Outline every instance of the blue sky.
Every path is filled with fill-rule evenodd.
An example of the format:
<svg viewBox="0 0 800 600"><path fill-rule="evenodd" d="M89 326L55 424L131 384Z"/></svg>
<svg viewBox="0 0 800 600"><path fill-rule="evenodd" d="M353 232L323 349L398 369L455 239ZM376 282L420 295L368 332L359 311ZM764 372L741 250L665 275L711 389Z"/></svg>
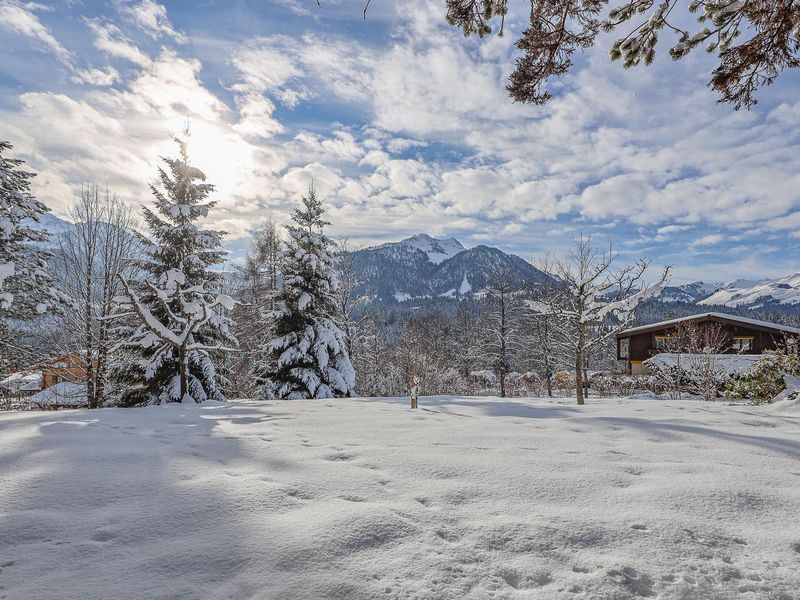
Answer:
<svg viewBox="0 0 800 600"><path fill-rule="evenodd" d="M173 152L169 137L191 119L191 156L217 186L214 226L229 230L232 247L242 247L251 228L268 216L281 223L311 181L328 201L335 235L348 236L355 244L394 240L419 232L458 238L466 245L493 244L528 258L563 252L577 233L591 234L598 243L612 242L623 257L651 256L657 264L674 264L676 282L776 276L800 270L796 257L800 243L800 77L790 72L759 94L760 103L750 112L717 105L715 94L704 86L715 61L701 52L673 64L664 45L653 67L627 71L607 59L610 37L578 59L575 71L552 86L554 98L546 107L514 105L503 91L522 14L512 13L507 37L470 41L444 23L442 0L373 0L367 20L361 18L361 0L312 0L160 2L153 0L54 0L46 3L0 0L0 133L38 173L35 191L59 215L86 180L106 183L130 204L146 203L158 156Z"/></svg>

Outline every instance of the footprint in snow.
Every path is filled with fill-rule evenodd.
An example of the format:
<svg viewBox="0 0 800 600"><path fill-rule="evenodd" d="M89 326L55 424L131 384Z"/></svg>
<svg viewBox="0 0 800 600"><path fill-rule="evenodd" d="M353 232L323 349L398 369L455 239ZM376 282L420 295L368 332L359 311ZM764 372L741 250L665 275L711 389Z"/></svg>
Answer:
<svg viewBox="0 0 800 600"><path fill-rule="evenodd" d="M607 572L609 578L618 583L630 589L635 595L647 597L654 596L653 586L654 582L650 576L635 569L629 566L625 566L620 569L612 569Z"/></svg>
<svg viewBox="0 0 800 600"><path fill-rule="evenodd" d="M512 570L506 570L501 572L501 576L505 583L511 587L515 589L519 589L520 585L520 576L516 571Z"/></svg>
<svg viewBox="0 0 800 600"><path fill-rule="evenodd" d="M366 502L366 499L362 497L355 495L340 495L339 498L346 501L351 502L357 503Z"/></svg>
<svg viewBox="0 0 800 600"><path fill-rule="evenodd" d="M452 532L448 531L444 529L440 529L436 531L437 537L447 542L454 543L458 541L461 536ZM515 585L511 587L516 587Z"/></svg>
<svg viewBox="0 0 800 600"><path fill-rule="evenodd" d="M343 452L336 452L327 455L322 458L325 460L337 462L340 461L348 461L353 459L354 457L353 455Z"/></svg>
<svg viewBox="0 0 800 600"><path fill-rule="evenodd" d="M93 541L102 542L106 542L118 536L116 535L118 534L107 531L99 531L94 534L90 537Z"/></svg>
<svg viewBox="0 0 800 600"><path fill-rule="evenodd" d="M286 495L291 498L301 500L310 500L314 498L314 495L308 492L302 490L294 489L286 491Z"/></svg>

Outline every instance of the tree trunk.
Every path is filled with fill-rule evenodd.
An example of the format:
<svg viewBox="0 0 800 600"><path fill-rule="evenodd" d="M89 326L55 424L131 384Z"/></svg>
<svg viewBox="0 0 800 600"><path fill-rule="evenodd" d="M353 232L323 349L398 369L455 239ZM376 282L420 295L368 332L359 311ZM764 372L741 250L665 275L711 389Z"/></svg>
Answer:
<svg viewBox="0 0 800 600"><path fill-rule="evenodd" d="M582 376L582 351L579 349L577 352L575 370L576 398L578 405L584 405L583 387Z"/></svg>
<svg viewBox="0 0 800 600"><path fill-rule="evenodd" d="M589 359L588 354L584 353L583 361L584 360L582 373L583 381L584 399L588 398L589 390L589 378L588 374L589 368Z"/></svg>
<svg viewBox="0 0 800 600"><path fill-rule="evenodd" d="M545 377L546 375L546 385L547 393L548 397L553 398L552 379L552 371L548 364L546 368Z"/></svg>
<svg viewBox="0 0 800 600"><path fill-rule="evenodd" d="M102 319L100 320L98 328L97 347L97 365L95 371L95 401L98 408L103 405L105 398L105 383L107 372L108 348L108 332L109 324L106 318L111 312L111 275L107 272L104 278L103 291Z"/></svg>
<svg viewBox="0 0 800 600"><path fill-rule="evenodd" d="M576 399L578 405L584 405L583 371L583 360L585 341L585 333L583 326L579 326L579 337L576 349L575 374L576 386Z"/></svg>
<svg viewBox="0 0 800 600"><path fill-rule="evenodd" d="M93 358L92 307L92 285L93 273L90 267L86 277L84 316L85 354L85 377L87 393L87 404L89 409L94 409L98 407L97 402L97 398L95 386L96 380L94 372ZM94 257L92 252L89 257Z"/></svg>
<svg viewBox="0 0 800 600"><path fill-rule="evenodd" d="M183 402L186 397L188 392L187 373L187 358L185 346L181 346L179 349L180 377L180 397L179 402Z"/></svg>

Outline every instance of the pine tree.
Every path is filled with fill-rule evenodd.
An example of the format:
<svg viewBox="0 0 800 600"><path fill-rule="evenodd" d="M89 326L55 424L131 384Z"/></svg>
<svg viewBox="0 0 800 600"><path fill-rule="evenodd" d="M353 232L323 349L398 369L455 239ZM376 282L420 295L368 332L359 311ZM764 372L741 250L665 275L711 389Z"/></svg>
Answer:
<svg viewBox="0 0 800 600"><path fill-rule="evenodd" d="M323 219L324 209L312 185L307 196L302 196L302 207L295 210L291 217L296 225L287 227L289 237L282 255L283 286L278 295L275 310L273 314L275 338L264 348L277 367L264 375L264 396L274 399L289 399L349 397L354 395L355 374L348 354L345 336L333 319L335 312L335 293L338 283L330 250L333 242L322 232L330 223Z"/></svg>
<svg viewBox="0 0 800 600"><path fill-rule="evenodd" d="M120 401L126 405L211 400L225 401L221 386L223 382L216 369L212 354L231 350L237 343L230 331L231 321L224 313L233 309L233 299L219 292L221 275L209 268L223 262L225 252L220 245L223 232L199 228L196 221L205 217L216 202L205 200L215 187L205 182L205 175L189 163L187 142L174 137L180 148L180 158L162 158L167 167L158 170L163 191L151 184L151 190L155 199L155 211L144 207L143 212L150 231L150 239L144 240L146 258L141 261L140 267L145 276L143 281L131 281L120 275L124 291L114 318L123 320L116 333L125 337L119 346L130 354L116 370L118 381L126 387Z"/></svg>
<svg viewBox="0 0 800 600"><path fill-rule="evenodd" d="M48 251L35 245L50 239L46 232L33 229L30 225L30 221L38 222L43 214L49 210L43 203L35 199L30 192L30 183L34 174L22 169L23 160L3 157L3 152L12 149L12 144L0 140L0 317L6 319L28 319L48 311L56 300L56 294L52 287L52 280L47 271L47 262L51 255Z"/></svg>

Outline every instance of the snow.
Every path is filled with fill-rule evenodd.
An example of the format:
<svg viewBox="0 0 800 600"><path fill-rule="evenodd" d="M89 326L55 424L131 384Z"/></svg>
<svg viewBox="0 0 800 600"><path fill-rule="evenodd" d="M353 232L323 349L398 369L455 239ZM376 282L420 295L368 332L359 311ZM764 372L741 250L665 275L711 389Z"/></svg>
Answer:
<svg viewBox="0 0 800 600"><path fill-rule="evenodd" d="M792 410L800 412L800 377L788 375L784 375L784 379L787 387L775 398L770 406L774 410Z"/></svg>
<svg viewBox="0 0 800 600"><path fill-rule="evenodd" d="M583 599L655 597L661 599L794 598L800 586L800 530L797 525L800 415L794 410L666 400L592 399L582 408L565 401L440 397L420 399L420 410L408 410L408 399L347 399L66 411L0 414L0 594L12 599L66 600L94 598L321 599Z"/></svg>
<svg viewBox="0 0 800 600"><path fill-rule="evenodd" d="M723 305L733 307L750 305L760 300L771 298L776 302L789 305L800 304L800 272L781 278L752 281L748 280L738 280L727 284L710 296L703 300L698 304L715 305Z"/></svg>
<svg viewBox="0 0 800 600"><path fill-rule="evenodd" d="M15 264L12 262L2 262L0 265L0 288L3 284L3 281L7 278L14 276L15 272Z"/></svg>
<svg viewBox="0 0 800 600"><path fill-rule="evenodd" d="M403 240L398 243L418 249L425 253L429 261L437 265L453 257L465 249L459 242L453 238L445 239L436 239L424 234L419 234Z"/></svg>
<svg viewBox="0 0 800 600"><path fill-rule="evenodd" d="M394 295L395 300L398 302L403 302L412 299L412 297L410 294L403 292L396 292Z"/></svg>
<svg viewBox="0 0 800 600"><path fill-rule="evenodd" d="M733 375L746 372L764 356L757 354L718 354L660 353L645 361L646 365L670 367L681 363L685 369L690 369L692 365L701 365L712 359L713 364L719 371Z"/></svg>
<svg viewBox="0 0 800 600"><path fill-rule="evenodd" d="M302 311L306 309L306 307L310 304L312 297L306 292L302 292L298 299L297 303L298 307L298 310Z"/></svg>
<svg viewBox="0 0 800 600"><path fill-rule="evenodd" d="M86 384L80 383L60 382L35 394L26 400L26 403L36 406L48 406L57 407L61 406L72 407L85 405L87 400L87 393Z"/></svg>
<svg viewBox="0 0 800 600"><path fill-rule="evenodd" d="M0 388L12 393L17 393L23 391L29 391L40 390L42 386L42 374L35 372L18 372L10 375L0 381Z"/></svg>
<svg viewBox="0 0 800 600"><path fill-rule="evenodd" d="M463 278L458 291L459 295L464 295L472 291L472 287L468 280L466 272L464 273Z"/></svg>

